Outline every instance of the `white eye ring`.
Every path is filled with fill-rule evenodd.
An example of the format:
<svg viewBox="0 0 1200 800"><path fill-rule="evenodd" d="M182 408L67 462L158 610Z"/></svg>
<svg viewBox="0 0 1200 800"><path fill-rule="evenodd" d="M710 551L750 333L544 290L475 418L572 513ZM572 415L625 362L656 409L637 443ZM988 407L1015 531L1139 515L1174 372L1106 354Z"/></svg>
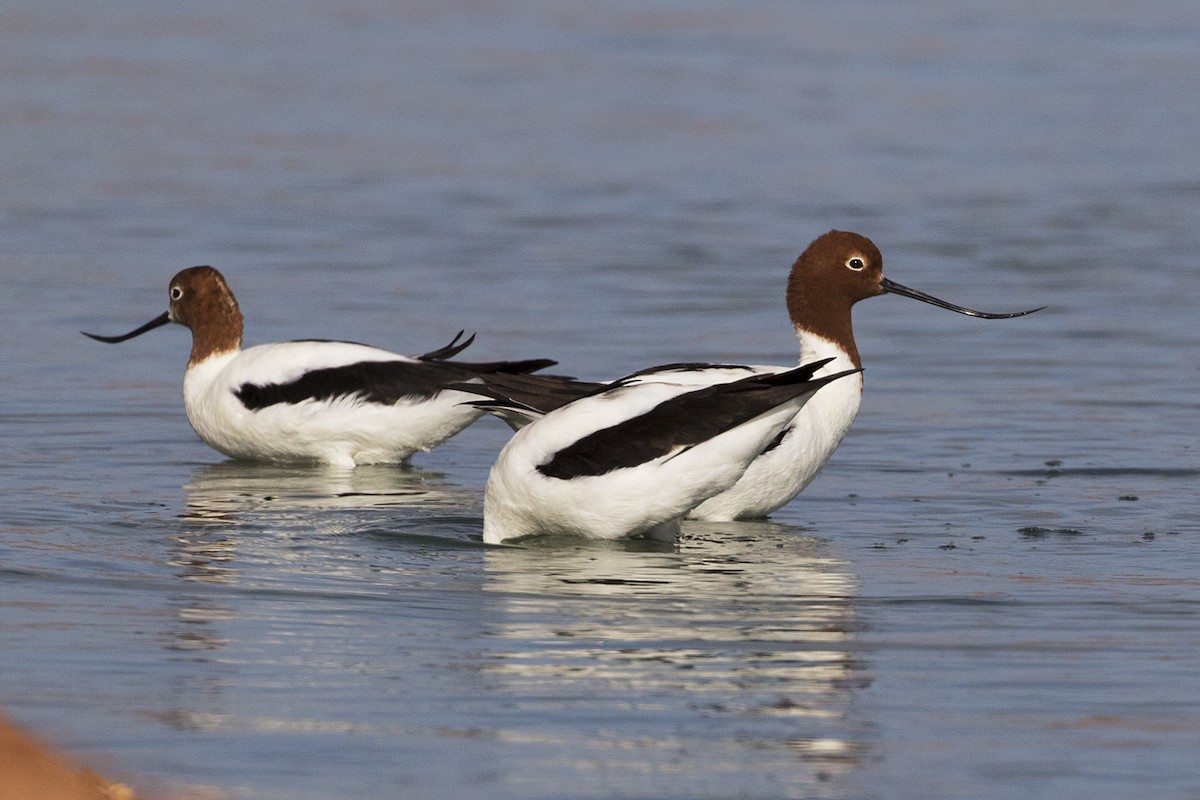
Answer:
<svg viewBox="0 0 1200 800"><path fill-rule="evenodd" d="M846 263L846 266L850 269L856 271L860 271L864 269L866 265L864 259L858 256L850 258Z"/></svg>
<svg viewBox="0 0 1200 800"><path fill-rule="evenodd" d="M179 300L183 297L184 293L181 287L175 286L170 288L170 298L175 301Z"/></svg>

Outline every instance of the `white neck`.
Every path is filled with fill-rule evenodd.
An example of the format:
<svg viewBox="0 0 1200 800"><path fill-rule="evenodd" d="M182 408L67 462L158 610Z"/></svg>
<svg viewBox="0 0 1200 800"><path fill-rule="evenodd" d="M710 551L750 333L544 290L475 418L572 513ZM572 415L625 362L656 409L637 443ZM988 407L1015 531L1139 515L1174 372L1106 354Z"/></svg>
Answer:
<svg viewBox="0 0 1200 800"><path fill-rule="evenodd" d="M799 363L803 364L826 358L835 359L816 372L816 376L822 376L847 369L852 369L856 366L847 352L839 345L831 340L812 333L797 326L796 333L800 349L800 358Z"/></svg>

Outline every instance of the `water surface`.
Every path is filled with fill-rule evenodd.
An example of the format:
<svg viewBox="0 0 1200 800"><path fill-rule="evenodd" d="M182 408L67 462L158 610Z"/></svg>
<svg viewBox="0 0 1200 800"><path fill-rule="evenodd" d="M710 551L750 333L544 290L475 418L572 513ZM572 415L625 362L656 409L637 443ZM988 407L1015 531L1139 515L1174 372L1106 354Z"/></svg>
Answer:
<svg viewBox="0 0 1200 800"><path fill-rule="evenodd" d="M1200 796L1194 764L1200 745L1200 608L1195 293L1198 274L1200 13L1179 0L1109 5L687 3L356 3L338 5L8 3L0 12L0 349L0 700L11 717L145 790L204 797L840 798ZM246 314L249 343L301 337L347 338L416 353L476 330L475 359L553 356L566 372L594 379L684 358L787 363L796 357L781 298L787 267L807 242L831 227L859 230L880 244L891 279L979 309L1049 308L1018 321L974 321L893 296L866 301L855 312L867 384L860 418L830 465L803 495L765 523L689 524L676 548L543 542L520 548L482 546L482 484L508 430L487 419L408 468L334 470L233 465L195 439L181 411L180 384L188 334L175 327L111 348L77 334L122 332L163 311L167 279L181 267L208 262L225 271Z"/></svg>

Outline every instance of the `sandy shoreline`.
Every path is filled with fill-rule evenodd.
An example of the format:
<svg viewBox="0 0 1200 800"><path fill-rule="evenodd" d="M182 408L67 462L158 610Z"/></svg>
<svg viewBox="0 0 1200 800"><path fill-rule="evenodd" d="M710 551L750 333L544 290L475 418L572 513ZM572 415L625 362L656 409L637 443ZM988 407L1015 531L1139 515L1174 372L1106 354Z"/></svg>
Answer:
<svg viewBox="0 0 1200 800"><path fill-rule="evenodd" d="M110 781L89 769L74 764L50 745L29 732L17 726L0 713L0 798L20 798L24 800L135 800L138 796L126 785Z"/></svg>

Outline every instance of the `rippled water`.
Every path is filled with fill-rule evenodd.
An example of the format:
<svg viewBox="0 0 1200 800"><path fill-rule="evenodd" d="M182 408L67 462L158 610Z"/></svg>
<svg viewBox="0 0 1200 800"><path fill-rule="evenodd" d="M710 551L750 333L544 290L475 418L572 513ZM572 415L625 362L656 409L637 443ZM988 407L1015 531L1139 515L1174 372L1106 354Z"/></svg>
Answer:
<svg viewBox="0 0 1200 800"><path fill-rule="evenodd" d="M151 793L244 798L392 797L661 798L1198 797L1200 641L1196 290L1200 241L1199 11L1180 1L1098 5L690 3L356 3L336 4L9 3L0 10L0 454L0 701L10 716ZM1048 305L1032 318L982 323L891 296L861 303L855 315L867 372L863 409L850 435L819 480L768 523L688 524L676 549L555 542L513 549L481 545L481 486L507 429L487 419L406 469L287 469L226 463L190 433L178 397L188 335L177 327L113 348L82 339L77 331L122 332L164 310L166 280L182 266L212 262L231 278L253 343L296 337L348 338L417 353L446 343L459 328L477 331L476 358L549 356L584 378L685 358L786 363L796 357L781 298L787 266L808 241L832 226L862 231L881 245L890 278L960 303L995 311Z"/></svg>

